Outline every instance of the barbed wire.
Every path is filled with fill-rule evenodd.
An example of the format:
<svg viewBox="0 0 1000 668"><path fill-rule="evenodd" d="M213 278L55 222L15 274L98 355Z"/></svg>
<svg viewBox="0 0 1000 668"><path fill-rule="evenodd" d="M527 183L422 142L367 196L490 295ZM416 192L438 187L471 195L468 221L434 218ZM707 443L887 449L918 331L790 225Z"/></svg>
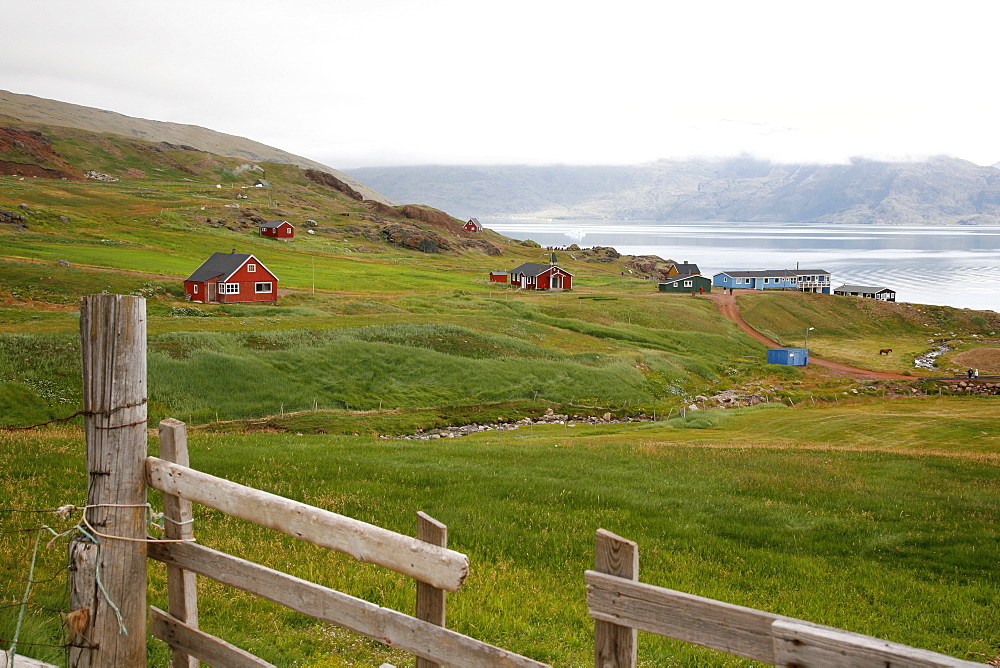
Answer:
<svg viewBox="0 0 1000 668"><path fill-rule="evenodd" d="M121 410L141 406L148 403L148 399L145 398L138 402L123 405L106 411L80 410L68 416L54 419L28 426L6 426L0 427L0 431L32 430L47 425L71 420L76 417L81 416L91 416L102 415L108 417ZM147 419L130 424L107 427L95 426L99 429L115 429L138 425L148 421Z"/></svg>
<svg viewBox="0 0 1000 668"><path fill-rule="evenodd" d="M16 652L33 585L54 581L62 574L41 580L35 580L34 575L38 557L41 536L47 531L53 534L53 538L46 544L46 548L51 548L56 540L77 532L97 546L95 581L107 604L115 614L121 635L127 636L128 632L119 608L112 599L103 582L101 575L101 561L102 539L149 543L153 542L162 543L196 542L195 537L175 539L145 537L137 538L99 533L88 520L86 511L95 508L146 508L146 524L163 531L164 527L154 520L161 519L180 525L192 523L194 518L182 521L172 519L153 511L151 504L114 504L106 503L81 506L67 504L55 509L0 509L0 512L33 514L42 513L53 513L66 520L75 512L83 511L79 522L65 531L59 532L47 525L25 529L7 530L0 533L21 533L36 532L28 575L24 580L25 590L20 603L0 607L0 609L20 608L9 652L12 657ZM56 645L24 642L19 644L58 647L82 647L74 644ZM64 612L45 606L39 606L53 611ZM0 639L4 644L9 640Z"/></svg>
<svg viewBox="0 0 1000 668"><path fill-rule="evenodd" d="M16 644L21 645L56 648L67 648L71 647L85 649L95 649L91 647L69 643L57 645L53 644L21 641ZM4 638L0 638L0 643L4 643L11 642L11 639Z"/></svg>

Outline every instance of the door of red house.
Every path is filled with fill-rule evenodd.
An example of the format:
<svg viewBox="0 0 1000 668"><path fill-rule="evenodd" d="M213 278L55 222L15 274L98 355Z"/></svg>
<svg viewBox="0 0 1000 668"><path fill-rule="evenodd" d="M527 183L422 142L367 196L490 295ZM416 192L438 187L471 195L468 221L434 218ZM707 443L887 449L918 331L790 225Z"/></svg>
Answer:
<svg viewBox="0 0 1000 668"><path fill-rule="evenodd" d="M213 282L207 282L207 302L217 302L217 283Z"/></svg>

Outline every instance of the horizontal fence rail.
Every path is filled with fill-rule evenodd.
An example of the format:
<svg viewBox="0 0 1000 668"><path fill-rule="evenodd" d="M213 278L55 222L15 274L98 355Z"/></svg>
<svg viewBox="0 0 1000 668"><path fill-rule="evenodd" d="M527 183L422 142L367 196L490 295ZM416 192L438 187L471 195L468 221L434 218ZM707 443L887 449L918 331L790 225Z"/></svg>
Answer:
<svg viewBox="0 0 1000 668"><path fill-rule="evenodd" d="M149 558L199 574L248 592L320 620L335 624L433 662L456 666L544 668L544 664L436 625L269 568L192 543L150 543Z"/></svg>
<svg viewBox="0 0 1000 668"><path fill-rule="evenodd" d="M0 649L0 665L4 668L58 668L56 665L47 663L42 661L22 656L15 653L13 654Z"/></svg>
<svg viewBox="0 0 1000 668"><path fill-rule="evenodd" d="M937 653L842 630L783 618L775 621L772 625L777 665L784 666L872 666L895 668L905 666L940 667L983 666L978 663L966 661Z"/></svg>
<svg viewBox="0 0 1000 668"><path fill-rule="evenodd" d="M218 638L186 624L154 606L150 606L150 619L149 630L153 636L165 642L173 648L181 651L187 656L193 657L212 666L239 666L243 668L275 668L273 664L268 663L249 653Z"/></svg>
<svg viewBox="0 0 1000 668"><path fill-rule="evenodd" d="M149 486L166 493L281 532L293 537L350 555L359 561L377 564L438 588L454 592L459 590L469 571L468 557L464 554L328 511L236 483L153 457L146 458L146 473Z"/></svg>
<svg viewBox="0 0 1000 668"><path fill-rule="evenodd" d="M984 665L855 633L642 583L596 571L586 571L587 599L591 617L597 620L658 634L774 665L806 667L836 667L840 666L894 668L917 666L958 668Z"/></svg>

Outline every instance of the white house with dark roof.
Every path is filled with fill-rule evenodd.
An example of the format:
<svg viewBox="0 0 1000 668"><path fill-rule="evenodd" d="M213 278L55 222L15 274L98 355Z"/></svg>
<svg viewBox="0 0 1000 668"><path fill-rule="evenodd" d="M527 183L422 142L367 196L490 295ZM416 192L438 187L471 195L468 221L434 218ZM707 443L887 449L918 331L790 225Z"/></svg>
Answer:
<svg viewBox="0 0 1000 668"><path fill-rule="evenodd" d="M845 284L834 289L834 294L844 296L855 296L873 299L879 301L884 301L895 302L896 298L896 292L886 287L880 286L847 285Z"/></svg>

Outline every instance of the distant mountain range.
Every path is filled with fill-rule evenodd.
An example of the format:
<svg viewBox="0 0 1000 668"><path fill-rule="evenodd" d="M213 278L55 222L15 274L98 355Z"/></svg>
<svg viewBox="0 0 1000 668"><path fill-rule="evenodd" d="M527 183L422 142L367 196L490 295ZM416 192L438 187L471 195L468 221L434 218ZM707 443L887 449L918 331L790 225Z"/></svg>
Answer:
<svg viewBox="0 0 1000 668"><path fill-rule="evenodd" d="M369 199L392 205L391 200L348 175L317 162L252 140L196 126L136 118L110 111L0 90L0 126L6 118L21 122L75 128L91 132L115 134L153 142L165 142L182 147L190 147L213 154L240 158L249 161L291 164L332 174Z"/></svg>
<svg viewBox="0 0 1000 668"><path fill-rule="evenodd" d="M949 157L937 157L919 162L882 162L857 158L849 164L777 164L746 157L721 160L672 160L632 166L434 166L378 167L348 170L352 176L397 201L423 203L461 217L502 217L511 215L548 218L590 218L619 220L809 222L880 224L1000 224L1000 170Z"/></svg>

